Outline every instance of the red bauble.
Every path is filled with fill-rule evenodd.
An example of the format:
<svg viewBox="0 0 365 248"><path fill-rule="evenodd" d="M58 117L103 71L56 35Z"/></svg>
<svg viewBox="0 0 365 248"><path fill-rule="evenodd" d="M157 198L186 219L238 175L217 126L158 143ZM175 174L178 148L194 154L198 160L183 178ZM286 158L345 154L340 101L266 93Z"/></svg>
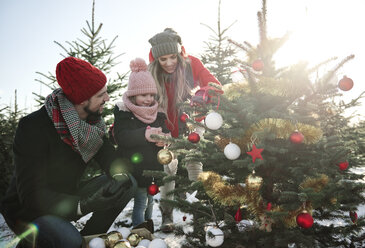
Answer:
<svg viewBox="0 0 365 248"><path fill-rule="evenodd" d="M338 86L339 88L344 91L348 91L348 90L352 89L352 88L354 84L352 79L345 76L339 81Z"/></svg>
<svg viewBox="0 0 365 248"><path fill-rule="evenodd" d="M294 144L299 144L303 142L304 140L304 135L300 132L296 130L296 131L293 132L290 136L290 141Z"/></svg>
<svg viewBox="0 0 365 248"><path fill-rule="evenodd" d="M296 218L296 221L299 227L306 228L306 229L312 227L314 221L312 217L309 213L305 212L301 212L303 213L298 214Z"/></svg>
<svg viewBox="0 0 365 248"><path fill-rule="evenodd" d="M262 71L262 70L264 66L264 64L262 60L258 59L254 61L253 60L252 67L255 71Z"/></svg>
<svg viewBox="0 0 365 248"><path fill-rule="evenodd" d="M198 133L194 132L193 132L189 134L188 139L190 142L195 143L199 142L200 141L200 137Z"/></svg>
<svg viewBox="0 0 365 248"><path fill-rule="evenodd" d="M350 211L349 214L350 217L352 222L355 224L357 222L358 216L356 212L354 211Z"/></svg>
<svg viewBox="0 0 365 248"><path fill-rule="evenodd" d="M186 123L186 120L189 119L189 115L185 114L187 113L182 113L180 116L180 121L184 123Z"/></svg>
<svg viewBox="0 0 365 248"><path fill-rule="evenodd" d="M342 170L342 171L347 169L349 165L350 164L346 161L338 163L339 169Z"/></svg>
<svg viewBox="0 0 365 248"><path fill-rule="evenodd" d="M148 188L148 194L152 195L156 195L159 191L159 187L153 182L152 183Z"/></svg>
<svg viewBox="0 0 365 248"><path fill-rule="evenodd" d="M192 97L191 101L193 105L197 105L206 104L212 102L212 99L210 95L209 97L208 90L203 89L199 89Z"/></svg>

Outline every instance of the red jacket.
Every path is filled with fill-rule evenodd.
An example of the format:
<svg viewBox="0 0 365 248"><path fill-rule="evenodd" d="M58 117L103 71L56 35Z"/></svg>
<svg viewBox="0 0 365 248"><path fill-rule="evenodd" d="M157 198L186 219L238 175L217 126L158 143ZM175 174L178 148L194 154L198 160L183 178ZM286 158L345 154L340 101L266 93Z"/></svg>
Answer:
<svg viewBox="0 0 365 248"><path fill-rule="evenodd" d="M220 82L212 75L208 69L206 69L200 60L194 56L188 55L188 57L190 60L190 64L192 69L194 84L194 88L198 86L203 87L208 86L208 83L212 82L220 85ZM172 137L178 137L179 133L178 124L179 120L178 113L176 110L176 106L173 105L174 99L174 84L165 84L165 86L168 98L168 108L167 110L168 118L172 123L166 122L168 128L171 132Z"/></svg>

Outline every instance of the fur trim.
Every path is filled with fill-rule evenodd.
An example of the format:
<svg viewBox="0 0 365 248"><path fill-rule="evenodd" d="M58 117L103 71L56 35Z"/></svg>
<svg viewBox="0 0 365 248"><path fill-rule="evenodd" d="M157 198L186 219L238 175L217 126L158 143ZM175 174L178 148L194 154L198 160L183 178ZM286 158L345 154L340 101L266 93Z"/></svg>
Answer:
<svg viewBox="0 0 365 248"><path fill-rule="evenodd" d="M119 111L126 111L130 112L130 110L125 106L124 102L117 102L116 105L118 107Z"/></svg>

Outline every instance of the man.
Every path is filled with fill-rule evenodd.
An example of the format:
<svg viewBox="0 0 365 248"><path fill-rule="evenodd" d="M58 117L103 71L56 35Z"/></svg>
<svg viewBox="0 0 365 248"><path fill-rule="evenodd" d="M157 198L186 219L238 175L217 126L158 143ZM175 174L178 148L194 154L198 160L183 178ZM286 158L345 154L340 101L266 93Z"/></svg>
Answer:
<svg viewBox="0 0 365 248"><path fill-rule="evenodd" d="M47 97L43 107L21 119L18 126L13 145L15 171L11 184L4 198L0 209L9 227L20 237L25 237L17 247L81 247L83 240L81 235L88 235L106 232L119 214L133 196L136 187L134 178L118 173L118 180L113 179L111 171L123 172L123 168L118 168L118 164L113 163L115 156L115 149L105 136L105 124L101 116L105 102L110 100L106 88L106 77L101 71L87 62L77 58L69 57L58 63L56 70L56 78L61 88L55 90ZM96 177L87 182L82 182L81 178L86 168L92 160L97 162L106 174ZM70 222L90 212L94 213L80 233Z"/></svg>

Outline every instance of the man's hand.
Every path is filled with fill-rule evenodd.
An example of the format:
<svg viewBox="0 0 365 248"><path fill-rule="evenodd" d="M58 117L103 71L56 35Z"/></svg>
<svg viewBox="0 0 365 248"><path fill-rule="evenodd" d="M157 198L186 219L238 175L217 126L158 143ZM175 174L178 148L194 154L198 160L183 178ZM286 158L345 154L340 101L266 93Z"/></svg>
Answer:
<svg viewBox="0 0 365 248"><path fill-rule="evenodd" d="M80 199L80 204L81 214L85 214L96 211L105 210L112 208L117 205L119 205L119 202L123 201L123 196L126 191L130 188L132 184L130 180L126 181L124 180L119 182L113 179L111 180L93 194L87 197Z"/></svg>

